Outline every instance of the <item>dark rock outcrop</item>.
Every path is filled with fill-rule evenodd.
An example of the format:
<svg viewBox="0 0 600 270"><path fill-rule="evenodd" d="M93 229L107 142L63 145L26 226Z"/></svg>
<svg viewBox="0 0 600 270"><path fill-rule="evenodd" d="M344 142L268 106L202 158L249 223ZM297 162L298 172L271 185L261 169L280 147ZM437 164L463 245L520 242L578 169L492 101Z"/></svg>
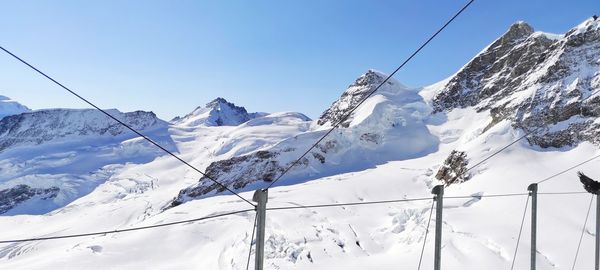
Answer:
<svg viewBox="0 0 600 270"><path fill-rule="evenodd" d="M443 182L447 186L456 183L461 183L468 180L470 176L467 171L468 160L465 152L453 150L449 156L446 159L436 174L435 178Z"/></svg>
<svg viewBox="0 0 600 270"><path fill-rule="evenodd" d="M278 152L262 151L258 151L252 154L232 158L211 163L206 170L205 174L218 181L229 188L234 189L240 189L253 182L260 181L271 182L286 169L275 159L279 154ZM174 207L192 198L196 198L214 192L221 192L226 190L224 188L205 176L203 176L198 183L180 191L178 195L169 206Z"/></svg>
<svg viewBox="0 0 600 270"><path fill-rule="evenodd" d="M20 204L35 197L38 197L43 200L47 200L55 198L60 190L58 187L44 188L32 188L27 185L22 184L6 189L0 190L0 214L3 214Z"/></svg>

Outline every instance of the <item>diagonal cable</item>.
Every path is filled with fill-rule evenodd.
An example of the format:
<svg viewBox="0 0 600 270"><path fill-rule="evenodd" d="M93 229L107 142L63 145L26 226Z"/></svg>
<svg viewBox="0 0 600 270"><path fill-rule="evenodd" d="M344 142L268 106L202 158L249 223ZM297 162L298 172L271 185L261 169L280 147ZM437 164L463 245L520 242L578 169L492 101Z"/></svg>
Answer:
<svg viewBox="0 0 600 270"><path fill-rule="evenodd" d="M242 197L237 193L221 183L211 177L204 172L187 162L175 154L143 134L122 121L107 112L88 100L62 84L48 75L38 69L21 58L1 46L0 45L0 49L46 78L76 97L99 111L131 131L152 144L161 150L175 158L184 164L202 175L226 190L230 192L251 205L254 206L254 204Z"/></svg>
<svg viewBox="0 0 600 270"><path fill-rule="evenodd" d="M587 223L592 205L593 199L594 199L594 195L592 195L588 208L584 223L580 237L577 248L576 252L572 266L572 270L576 269L575 268L582 241L585 231Z"/></svg>
<svg viewBox="0 0 600 270"><path fill-rule="evenodd" d="M252 248L254 239L257 222L257 219L258 213L255 214L254 223L250 240L250 244L249 249L247 261L246 270L249 270L250 261L251 257Z"/></svg>
<svg viewBox="0 0 600 270"><path fill-rule="evenodd" d="M135 231L143 230L162 227L170 226L187 223L211 219L221 217L253 211L256 209L245 209L247 210L242 210L213 215L197 218L173 222L159 224L146 226L137 227L125 229L120 229L108 231L102 231L86 233L66 235L43 237L31 238L8 240L0 240L0 244L15 243L35 241L51 240L73 238L91 236L112 234Z"/></svg>
<svg viewBox="0 0 600 270"><path fill-rule="evenodd" d="M515 269L514 268L515 263L518 249L522 233L524 225L526 215L528 206L529 200L530 197L528 195L526 202L522 219L520 227L516 245L511 266L511 270Z"/></svg>
<svg viewBox="0 0 600 270"><path fill-rule="evenodd" d="M453 21L474 2L474 0L470 0L456 13L440 28L431 36L416 50L389 75L376 87L359 101L359 103L350 110L344 115L319 139L313 144L297 159L288 166L267 188L270 188L295 166L313 149L322 141L336 129L342 123L348 119L358 107L362 104L385 84L392 77L409 62L426 46Z"/></svg>
<svg viewBox="0 0 600 270"><path fill-rule="evenodd" d="M589 159L574 165L573 166L566 169L557 173L537 182L539 184L545 182L549 180L565 173L578 167L583 165L600 157L600 155L597 155Z"/></svg>
<svg viewBox="0 0 600 270"><path fill-rule="evenodd" d="M426 244L426 242L428 234L433 211L435 203L435 199L432 203L430 210L430 213L427 224L426 231L425 230L423 245L421 251L417 270L419 270L421 269L422 261Z"/></svg>

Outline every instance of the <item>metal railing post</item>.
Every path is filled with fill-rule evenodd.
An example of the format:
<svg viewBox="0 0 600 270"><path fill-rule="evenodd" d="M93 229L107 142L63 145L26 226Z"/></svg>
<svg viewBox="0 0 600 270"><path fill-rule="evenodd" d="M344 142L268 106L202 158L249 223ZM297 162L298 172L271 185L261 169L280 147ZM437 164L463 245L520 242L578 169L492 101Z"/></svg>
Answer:
<svg viewBox="0 0 600 270"><path fill-rule="evenodd" d="M532 206L531 204L532 209L531 224L531 245L530 258L531 270L536 270L537 242L537 199L538 183L533 183L528 186L529 196L531 196Z"/></svg>
<svg viewBox="0 0 600 270"><path fill-rule="evenodd" d="M258 203L256 207L257 223L256 250L255 259L255 270L263 270L264 264L264 248L265 230L266 210L266 206L268 198L268 189L262 189L260 190L256 190L253 196L253 201Z"/></svg>
<svg viewBox="0 0 600 270"><path fill-rule="evenodd" d="M434 265L434 270L441 270L441 256L442 234L442 227L443 221L442 217L443 211L443 205L444 185L436 185L432 190L432 194L435 194L436 208L436 217L435 238L435 242Z"/></svg>

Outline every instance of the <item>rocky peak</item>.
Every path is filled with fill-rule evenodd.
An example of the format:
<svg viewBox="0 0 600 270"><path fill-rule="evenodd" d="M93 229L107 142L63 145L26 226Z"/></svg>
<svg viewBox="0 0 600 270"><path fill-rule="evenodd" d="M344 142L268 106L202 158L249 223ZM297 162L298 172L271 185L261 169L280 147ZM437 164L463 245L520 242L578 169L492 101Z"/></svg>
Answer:
<svg viewBox="0 0 600 270"><path fill-rule="evenodd" d="M530 25L523 21L519 21L510 26L509 30L499 39L507 41L513 41L522 39L527 37L534 33L534 28L530 26Z"/></svg>
<svg viewBox="0 0 600 270"><path fill-rule="evenodd" d="M228 108L232 108L241 112L247 112L245 108L236 106L234 103L228 102L226 99L219 97L209 102L205 105L205 108L210 108L216 110L221 110L221 109L226 107Z"/></svg>
<svg viewBox="0 0 600 270"><path fill-rule="evenodd" d="M204 106L197 107L196 109L189 114L183 117L177 117L171 121L175 123L191 126L236 126L246 122L254 118L265 115L262 113L248 113L245 107L237 106L223 98L219 97L209 102Z"/></svg>
<svg viewBox="0 0 600 270"><path fill-rule="evenodd" d="M374 85L376 86L383 82L387 76L384 74L380 72L370 69L364 74L358 77L353 84L352 84L348 87L367 86Z"/></svg>
<svg viewBox="0 0 600 270"><path fill-rule="evenodd" d="M368 70L366 73L358 77L343 93L340 98L331 105L327 110L323 112L316 124L323 126L336 124L339 121L363 99L372 91L384 81L387 75L374 70ZM391 77L379 90L379 92L384 92L387 90L391 90L406 89L406 87ZM348 120L341 124L342 127L348 127L352 118L350 116Z"/></svg>

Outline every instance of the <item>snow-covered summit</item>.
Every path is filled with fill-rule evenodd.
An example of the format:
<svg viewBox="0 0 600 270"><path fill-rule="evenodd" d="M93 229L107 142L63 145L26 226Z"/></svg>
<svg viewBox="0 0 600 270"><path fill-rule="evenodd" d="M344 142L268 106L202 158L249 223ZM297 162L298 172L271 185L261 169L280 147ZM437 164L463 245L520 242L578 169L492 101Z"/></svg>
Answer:
<svg viewBox="0 0 600 270"><path fill-rule="evenodd" d="M353 108L372 91L384 81L387 76L384 73L371 69L364 74L358 77L343 93L340 98L333 103L326 111L324 111L317 121L317 124L323 126L331 126L339 121ZM403 85L392 77L378 91L378 93L396 93L400 91L407 90L407 87ZM343 127L348 127L354 116L353 115L340 125Z"/></svg>
<svg viewBox="0 0 600 270"><path fill-rule="evenodd" d="M264 113L248 113L245 107L237 106L233 103L229 102L223 98L220 97L215 99L203 106L197 107L195 110L183 117L178 117L172 120L173 123L181 125L192 126L237 126L254 118L265 115Z"/></svg>
<svg viewBox="0 0 600 270"><path fill-rule="evenodd" d="M21 113L30 111L30 109L23 105L5 96L0 95L0 119L4 118L5 116L19 114Z"/></svg>

